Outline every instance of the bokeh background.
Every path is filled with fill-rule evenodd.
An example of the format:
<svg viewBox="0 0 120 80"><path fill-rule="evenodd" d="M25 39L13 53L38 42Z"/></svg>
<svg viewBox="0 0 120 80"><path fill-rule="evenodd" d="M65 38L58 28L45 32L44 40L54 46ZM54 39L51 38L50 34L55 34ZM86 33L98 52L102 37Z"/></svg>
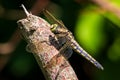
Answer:
<svg viewBox="0 0 120 80"><path fill-rule="evenodd" d="M0 80L44 80L44 77L37 63L32 54L33 53L28 53L25 49L25 48L27 44L20 36L19 30L16 28L18 27L16 22L20 19L25 18L25 14L20 6L23 3L26 7L32 14L37 15L42 17L41 12L45 8L49 10L53 15L62 20L68 29L72 32L76 39L83 48L91 55L103 65L104 69L103 71L98 69L94 66L88 61L74 52L72 56L69 60L70 63L73 68L79 79L80 80L120 80L120 27L120 0L0 0Z"/></svg>

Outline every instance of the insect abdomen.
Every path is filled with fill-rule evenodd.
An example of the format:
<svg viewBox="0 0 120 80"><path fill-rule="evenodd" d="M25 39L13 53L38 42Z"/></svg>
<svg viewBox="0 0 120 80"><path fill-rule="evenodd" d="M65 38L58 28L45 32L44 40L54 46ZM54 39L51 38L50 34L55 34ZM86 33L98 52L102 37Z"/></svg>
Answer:
<svg viewBox="0 0 120 80"><path fill-rule="evenodd" d="M75 40L71 40L71 46L74 50L75 51L81 55L93 64L100 69L104 70L103 69L103 68L101 64L97 61L90 55L81 47L79 45Z"/></svg>

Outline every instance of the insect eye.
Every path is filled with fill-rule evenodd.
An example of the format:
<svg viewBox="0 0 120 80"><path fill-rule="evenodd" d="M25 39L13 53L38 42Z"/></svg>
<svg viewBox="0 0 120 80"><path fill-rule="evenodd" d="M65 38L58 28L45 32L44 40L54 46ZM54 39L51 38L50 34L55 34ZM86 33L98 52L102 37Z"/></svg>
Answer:
<svg viewBox="0 0 120 80"><path fill-rule="evenodd" d="M58 24L55 24L51 25L51 31L54 32L57 30Z"/></svg>
<svg viewBox="0 0 120 80"><path fill-rule="evenodd" d="M34 30L30 30L29 33L29 35L31 35L36 31Z"/></svg>

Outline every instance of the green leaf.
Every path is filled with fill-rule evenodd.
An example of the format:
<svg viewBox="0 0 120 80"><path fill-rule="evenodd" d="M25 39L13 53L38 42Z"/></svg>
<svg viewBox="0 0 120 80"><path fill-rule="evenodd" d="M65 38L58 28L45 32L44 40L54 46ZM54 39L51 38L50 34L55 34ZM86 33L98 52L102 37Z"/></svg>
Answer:
<svg viewBox="0 0 120 80"><path fill-rule="evenodd" d="M100 49L101 48L105 45L106 39L105 41L105 36L103 32L103 16L98 13L94 12L86 11L88 12L85 12L81 14L80 13L76 24L75 31L75 35L77 39L80 43L80 44L85 46L82 47L88 48L86 49L90 49L88 50L92 52L90 53L98 52Z"/></svg>

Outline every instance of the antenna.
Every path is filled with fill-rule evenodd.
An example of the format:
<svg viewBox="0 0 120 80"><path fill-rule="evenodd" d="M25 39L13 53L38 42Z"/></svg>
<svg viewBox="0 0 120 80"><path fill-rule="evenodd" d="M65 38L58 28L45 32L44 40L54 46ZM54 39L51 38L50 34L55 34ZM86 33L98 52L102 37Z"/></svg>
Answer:
<svg viewBox="0 0 120 80"><path fill-rule="evenodd" d="M29 16L30 14L27 10L23 4L21 4L21 6L23 9L26 15Z"/></svg>

